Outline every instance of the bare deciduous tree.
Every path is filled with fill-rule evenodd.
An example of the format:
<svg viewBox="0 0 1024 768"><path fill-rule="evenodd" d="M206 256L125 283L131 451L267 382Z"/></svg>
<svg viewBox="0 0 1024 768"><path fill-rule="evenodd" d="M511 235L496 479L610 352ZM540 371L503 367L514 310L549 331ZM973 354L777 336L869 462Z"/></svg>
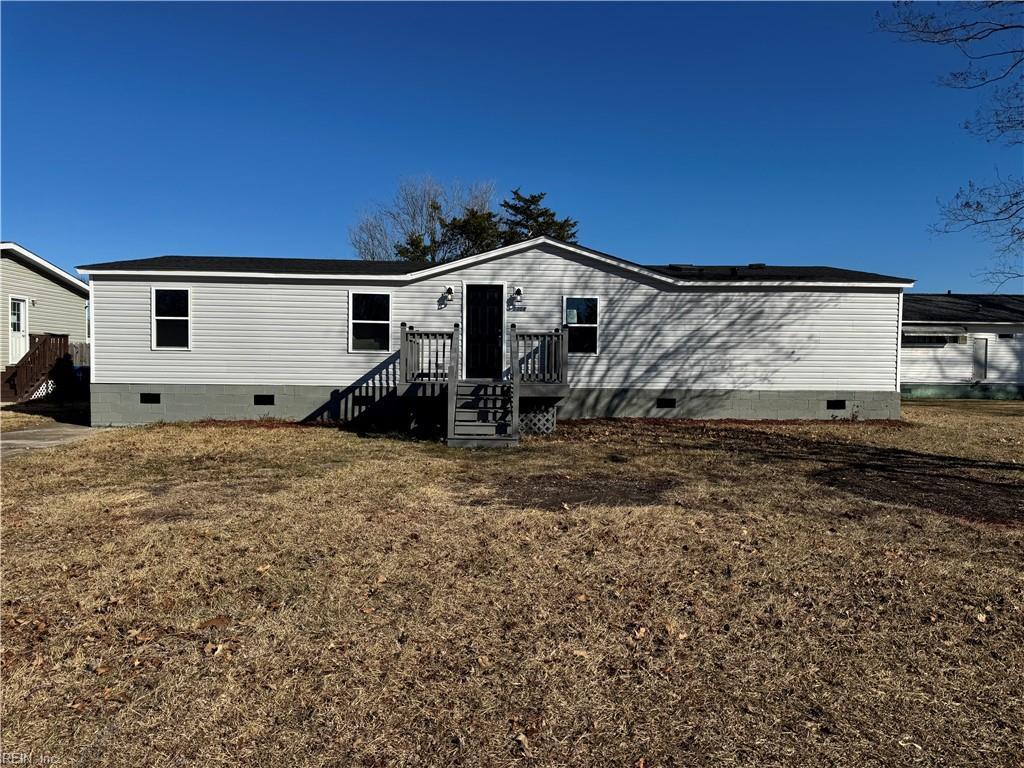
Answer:
<svg viewBox="0 0 1024 768"><path fill-rule="evenodd" d="M967 60L965 66L940 78L940 84L957 89L972 90L984 89L987 95L974 118L965 122L965 129L987 141L1013 147L1024 145L1024 3L1019 0L920 5L912 2L896 2L890 16L879 16L879 27L908 41L953 47ZM995 264L983 274L998 287L1014 279L1024 278L1024 181L1020 174L1021 154L1015 153L1015 174L997 176L995 181L969 182L949 201L941 205L941 222L933 228L940 233L972 231L996 246Z"/></svg>
<svg viewBox="0 0 1024 768"><path fill-rule="evenodd" d="M357 255L362 259L375 260L394 260L399 258L397 247L412 241L422 242L430 252L433 261L442 262L454 257L444 251L449 247L443 231L443 222L461 216L466 209L487 210L491 207L494 194L493 184L486 182L470 184L455 182L445 185L428 176L400 180L392 201L386 204L380 204L362 216L350 230L350 241Z"/></svg>

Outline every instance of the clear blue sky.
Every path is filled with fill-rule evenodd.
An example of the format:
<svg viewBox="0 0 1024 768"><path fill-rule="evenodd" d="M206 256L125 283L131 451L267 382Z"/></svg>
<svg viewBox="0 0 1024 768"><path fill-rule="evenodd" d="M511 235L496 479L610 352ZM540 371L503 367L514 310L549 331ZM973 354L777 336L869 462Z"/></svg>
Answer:
<svg viewBox="0 0 1024 768"><path fill-rule="evenodd" d="M874 13L887 5L560 5L108 4L6 3L2 5L2 234L63 266L168 253L352 258L347 228L369 203L388 198L398 177L426 174L442 179L493 180L500 194L514 186L547 193L554 209L579 219L581 243L641 262L829 264L916 277L919 290L990 291L971 275L985 264L991 247L968 236L932 236L938 197L951 195L966 178L1021 168L1021 153L988 146L959 128L976 107L977 95L937 87L936 77L959 64L956 53L900 43L875 29Z"/></svg>

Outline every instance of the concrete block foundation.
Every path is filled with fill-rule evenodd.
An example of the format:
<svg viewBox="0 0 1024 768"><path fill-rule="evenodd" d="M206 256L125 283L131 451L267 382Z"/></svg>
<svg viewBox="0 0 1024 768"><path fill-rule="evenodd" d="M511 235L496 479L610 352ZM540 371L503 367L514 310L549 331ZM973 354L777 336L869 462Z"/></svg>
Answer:
<svg viewBox="0 0 1024 768"><path fill-rule="evenodd" d="M158 384L91 384L91 421L94 426L122 426L161 422L274 418L292 421L323 420L352 422L362 418L406 424L438 419L432 412L442 405L443 386L401 395L393 388L374 386L339 388L320 386L284 385ZM612 417L724 419L832 419L865 420L900 419L900 394L894 391L826 390L817 391L741 390L610 389L584 388L572 389L557 402L557 420ZM264 402L267 395L273 397L273 404Z"/></svg>

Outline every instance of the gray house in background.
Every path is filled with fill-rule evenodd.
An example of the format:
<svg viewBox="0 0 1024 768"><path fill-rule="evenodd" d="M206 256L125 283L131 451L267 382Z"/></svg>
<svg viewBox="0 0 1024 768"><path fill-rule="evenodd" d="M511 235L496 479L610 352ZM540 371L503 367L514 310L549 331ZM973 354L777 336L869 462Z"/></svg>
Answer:
<svg viewBox="0 0 1024 768"><path fill-rule="evenodd" d="M92 420L96 424L135 424L165 420L333 417L348 420L376 413L417 408L433 402L451 443L514 442L520 428L548 431L556 418L626 416L720 418L899 418L899 364L902 294L912 280L828 267L642 265L573 244L539 238L441 265L339 260L168 256L79 266L91 279L93 310Z"/></svg>
<svg viewBox="0 0 1024 768"><path fill-rule="evenodd" d="M910 294L905 295L902 335L902 392L911 398L1024 398L1024 295L946 294Z"/></svg>
<svg viewBox="0 0 1024 768"><path fill-rule="evenodd" d="M67 350L69 345L84 344L88 339L87 309L89 292L87 284L16 243L4 242L0 244L0 305L5 316L4 330L0 335L0 366L2 370L2 394L5 400L14 399L16 392L8 386L14 367L26 357L35 342L42 345L41 336L52 335L63 337L61 350ZM52 364L53 360L41 360L44 367Z"/></svg>

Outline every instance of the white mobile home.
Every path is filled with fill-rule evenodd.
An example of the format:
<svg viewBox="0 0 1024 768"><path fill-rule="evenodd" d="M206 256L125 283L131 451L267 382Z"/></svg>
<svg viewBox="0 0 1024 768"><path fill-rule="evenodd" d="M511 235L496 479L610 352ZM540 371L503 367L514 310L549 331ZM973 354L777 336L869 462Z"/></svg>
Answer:
<svg viewBox="0 0 1024 768"><path fill-rule="evenodd" d="M911 280L827 267L642 265L572 244L541 238L440 265L364 261L171 256L81 266L91 280L93 308L92 418L95 424L133 424L161 420L276 417L301 420L326 415L345 420L424 399L445 401L449 438L514 440L520 423L536 429L550 428L555 417L652 416L715 418L899 418L899 334L902 293Z"/></svg>
<svg viewBox="0 0 1024 768"><path fill-rule="evenodd" d="M902 389L904 396L914 398L944 397L949 398L1024 398L1024 295L922 294L907 293L904 299L904 314L902 330Z"/></svg>

